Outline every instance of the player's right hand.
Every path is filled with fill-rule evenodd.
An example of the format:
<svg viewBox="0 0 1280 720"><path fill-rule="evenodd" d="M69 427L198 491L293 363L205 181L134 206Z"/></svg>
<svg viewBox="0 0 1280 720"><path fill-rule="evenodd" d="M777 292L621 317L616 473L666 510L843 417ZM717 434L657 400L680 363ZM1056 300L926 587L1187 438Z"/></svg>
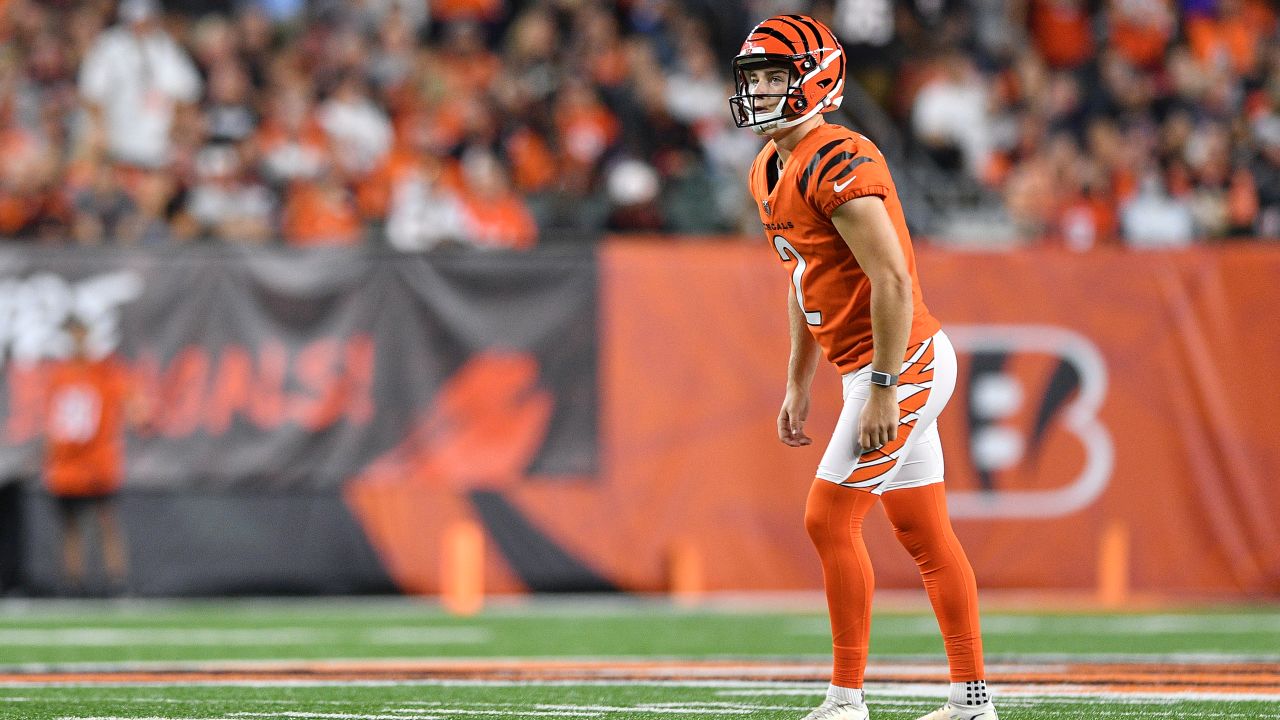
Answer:
<svg viewBox="0 0 1280 720"><path fill-rule="evenodd" d="M808 393L799 391L788 391L786 395L778 417L777 425L779 440L790 447L802 447L812 444L812 439L805 434L803 427L809 411L810 400Z"/></svg>

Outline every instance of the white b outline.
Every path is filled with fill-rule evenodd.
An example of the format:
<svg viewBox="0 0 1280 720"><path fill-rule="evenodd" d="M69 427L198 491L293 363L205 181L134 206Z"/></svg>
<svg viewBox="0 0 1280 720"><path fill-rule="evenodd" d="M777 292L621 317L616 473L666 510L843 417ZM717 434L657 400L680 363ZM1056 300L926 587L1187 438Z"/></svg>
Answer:
<svg viewBox="0 0 1280 720"><path fill-rule="evenodd" d="M1096 345L1079 333L1059 327L1039 325L948 325L945 331L960 352L986 351L1039 352L1061 357L1074 365L1079 374L1081 384L1078 397L1064 408L1063 420L1066 429L1079 438L1085 450L1085 464L1079 476L1067 486L1050 490L969 490L947 491L947 503L952 517L969 518L1053 517L1067 515L1090 505L1108 485L1114 466L1114 449L1111 437L1097 415L1105 397L1107 386L1106 363Z"/></svg>

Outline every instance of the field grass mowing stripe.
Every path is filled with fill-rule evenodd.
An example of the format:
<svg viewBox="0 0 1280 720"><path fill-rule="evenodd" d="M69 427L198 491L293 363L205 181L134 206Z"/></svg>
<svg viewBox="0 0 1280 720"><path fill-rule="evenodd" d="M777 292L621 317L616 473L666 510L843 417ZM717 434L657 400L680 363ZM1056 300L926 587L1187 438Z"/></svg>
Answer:
<svg viewBox="0 0 1280 720"><path fill-rule="evenodd" d="M189 688L194 687L293 688L422 687L511 689L516 688L677 688L714 690L717 697L730 698L761 697L822 697L826 682L794 683L758 681L642 680L606 679L562 681L461 680L392 680L378 681L290 680L282 679L271 681L240 681L236 680L193 682L131 682L79 684L29 684L28 688ZM1126 699L1147 703L1168 701L1259 702L1275 703L1280 710L1280 693L1201 688L1172 684L1157 689L1119 685L1073 683L1069 681L1055 684L1025 683L993 683L994 696L1003 699L1044 697L1063 698ZM895 682L869 682L865 685L869 697L923 698L932 701L944 697L947 683L940 681L927 683ZM423 708L428 712L443 712L438 707ZM465 712L461 714L494 714ZM0 700L8 700L0 692Z"/></svg>
<svg viewBox="0 0 1280 720"><path fill-rule="evenodd" d="M1109 701L1148 704L1159 702L1175 703L1189 700L1221 702L1275 702L1280 711L1280 696L1269 693L1216 692L1185 689L1163 692L1113 690L1105 687L1067 684L1059 685L1009 685L998 684L990 686L998 705L1008 701L1033 701L1037 698L1052 698L1056 701L1092 704L1104 699ZM869 699L890 698L916 698L941 702L945 697L948 688L942 684L901 684L865 683L864 689ZM729 698L740 697L797 697L820 696L825 690L825 685L809 687L727 689L715 691L717 696Z"/></svg>
<svg viewBox="0 0 1280 720"><path fill-rule="evenodd" d="M482 644L493 640L493 633L489 628L467 626L433 627L405 626L360 629L353 631L307 627L240 628L81 627L40 629L32 628L0 628L0 646L46 647L50 646L113 647L157 646L212 647L243 646L306 646L357 642L370 645L435 645Z"/></svg>
<svg viewBox="0 0 1280 720"><path fill-rule="evenodd" d="M828 678L829 663L772 661L646 660L635 661L485 660L461 662L444 659L397 661L320 661L288 664L268 663L225 664L146 670L20 673L0 674L0 683L44 683L48 684L138 682L185 682L194 684L231 681L326 680L341 682L368 680L460 680L585 681L605 679L628 680L796 680L816 682ZM1219 693L1236 692L1271 693L1280 699L1280 665L1264 663L1206 663L1190 664L1155 662L1124 663L1067 661L1060 663L990 663L987 680L1000 685L1092 685L1134 690L1203 689ZM946 667L939 662L917 663L877 660L868 666L867 681L885 683L946 682Z"/></svg>
<svg viewBox="0 0 1280 720"><path fill-rule="evenodd" d="M279 699L229 694L224 700L246 710L222 711L215 716L190 708L175 707L175 713L156 713L140 707L137 715L108 704L121 699L80 695L74 699L83 708L79 714L64 706L54 713L38 715L51 720L246 720L252 718L315 720L457 720L467 717L636 719L646 717L699 717L728 719L749 715L781 720L812 707L822 697L822 688L814 686L800 704L788 704L716 701L689 697L682 702L671 701L683 693L662 692L646 695L633 691L578 694L579 702L547 702L547 692L505 693L499 696L518 702L491 702L482 694L458 695L438 702L415 702L366 694L363 698L344 692L349 710L321 710L315 707L321 697L292 695L293 707L269 711L253 705ZM1242 702L1235 703L1180 697L1116 697L1104 694L1070 697L1048 694L1017 697L997 695L997 703L1012 720L1126 720L1130 718L1181 720L1186 717L1273 720L1280 718L1280 705ZM907 720L938 705L945 689L931 686L928 698L919 699L893 692L869 694L868 701L874 716L892 720ZM129 702L184 702L168 696L129 696ZM592 698L607 698L614 702L593 702ZM573 691L565 691L564 698L574 697ZM190 701L203 701L211 698L192 697Z"/></svg>
<svg viewBox="0 0 1280 720"><path fill-rule="evenodd" d="M322 659L277 657L272 659L140 660L105 662L85 661L0 664L0 675L153 672L177 673L182 672L249 671L274 672L307 669L361 668L366 670L477 667L500 668L555 664L565 667L593 664L642 664L654 667L679 667L692 664L717 664L722 669L739 662L754 673L774 661L779 667L824 673L830 666L830 655L747 656L710 654L696 657L639 655L607 656L508 656L499 658L483 656L463 656L446 658L398 657L377 658L333 657ZM1034 670L1048 672L1075 664L1199 665L1271 665L1280 670L1280 655L1217 653L1100 653L1080 654L1058 653L1020 653L1015 656L988 655L987 668L993 672L1014 673ZM871 671L890 668L900 672L941 672L940 658L936 655L873 655L868 666Z"/></svg>
<svg viewBox="0 0 1280 720"><path fill-rule="evenodd" d="M1157 614L1108 616L984 615L981 623L984 634L999 635L1029 635L1095 633L1150 635L1175 635L1208 633L1242 635L1280 632L1280 615L1252 614L1208 614L1202 615ZM940 632L934 616L877 615L872 620L872 631L884 635L930 636ZM785 624L785 631L794 635L828 636L831 632L827 618L794 618Z"/></svg>

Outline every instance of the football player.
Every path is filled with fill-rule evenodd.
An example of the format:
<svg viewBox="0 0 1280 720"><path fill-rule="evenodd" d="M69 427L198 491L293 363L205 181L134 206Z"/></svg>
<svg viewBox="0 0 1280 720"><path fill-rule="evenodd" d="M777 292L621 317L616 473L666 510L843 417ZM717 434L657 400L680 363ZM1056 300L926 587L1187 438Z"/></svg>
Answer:
<svg viewBox="0 0 1280 720"><path fill-rule="evenodd" d="M943 492L943 461L936 421L956 382L956 357L950 342L923 302L903 210L882 153L864 136L824 120L824 114L841 105L846 63L840 43L824 24L803 15L778 15L755 26L732 63L737 89L729 104L736 123L770 138L754 162L748 179L767 241L785 266L791 345L785 396L776 423L780 441L794 447L812 444L804 428L819 350L842 372L844 406L807 498L805 524L820 557L832 629L834 666L826 699L805 720L867 720L862 686L868 648L874 574L861 533L863 518L876 503L882 504L898 539L916 561L945 641L951 684L949 702L920 720L998 720L985 683L976 586L973 571L952 529Z"/></svg>
<svg viewBox="0 0 1280 720"><path fill-rule="evenodd" d="M97 520L103 561L110 585L109 595L125 592L128 568L126 549L116 510L116 497L123 479L125 443L123 433L126 424L142 425L145 421L146 403L134 390L125 367L116 356L93 358L88 346L89 326L74 314L66 319L62 327L71 342L71 357L50 363L46 388L47 424L44 480L56 501L60 518L64 580L66 593L85 595L85 563L86 517L91 516Z"/></svg>

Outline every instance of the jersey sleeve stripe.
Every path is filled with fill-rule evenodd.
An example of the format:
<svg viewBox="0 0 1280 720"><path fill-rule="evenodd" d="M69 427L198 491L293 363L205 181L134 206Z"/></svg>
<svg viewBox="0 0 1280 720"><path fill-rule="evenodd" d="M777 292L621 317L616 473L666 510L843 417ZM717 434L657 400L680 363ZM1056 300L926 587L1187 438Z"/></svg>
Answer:
<svg viewBox="0 0 1280 720"><path fill-rule="evenodd" d="M843 137L829 142L818 149L815 153L808 166L802 175L799 181L799 188L802 195L807 194L808 186L810 178L827 153L842 143L846 141Z"/></svg>
<svg viewBox="0 0 1280 720"><path fill-rule="evenodd" d="M843 162L852 160L856 157L847 151L842 151L831 156L818 172L816 177L819 184L825 180L825 177L834 167Z"/></svg>
<svg viewBox="0 0 1280 720"><path fill-rule="evenodd" d="M848 176L854 169L863 164L869 162L874 162L872 159L864 156L852 157L852 161L842 168L835 172L836 174L828 178L825 174L827 169L831 167L832 163L828 164L819 175L819 182L829 179L835 182L837 182ZM849 157L847 153L842 153L842 159L848 159Z"/></svg>

